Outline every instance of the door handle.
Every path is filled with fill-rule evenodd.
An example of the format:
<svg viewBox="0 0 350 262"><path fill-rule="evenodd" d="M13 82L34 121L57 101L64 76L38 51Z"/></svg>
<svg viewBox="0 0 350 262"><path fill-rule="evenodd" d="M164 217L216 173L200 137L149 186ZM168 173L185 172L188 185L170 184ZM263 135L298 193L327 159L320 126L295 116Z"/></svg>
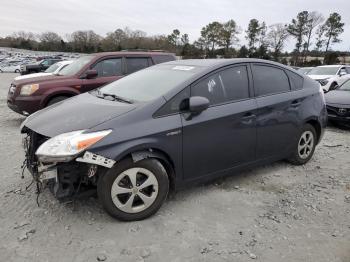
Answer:
<svg viewBox="0 0 350 262"><path fill-rule="evenodd" d="M296 107L297 107L301 104L301 100L294 100L293 102L292 100L291 106Z"/></svg>
<svg viewBox="0 0 350 262"><path fill-rule="evenodd" d="M250 112L249 112L245 114L244 114L241 119L244 120L248 120L256 117L256 115Z"/></svg>

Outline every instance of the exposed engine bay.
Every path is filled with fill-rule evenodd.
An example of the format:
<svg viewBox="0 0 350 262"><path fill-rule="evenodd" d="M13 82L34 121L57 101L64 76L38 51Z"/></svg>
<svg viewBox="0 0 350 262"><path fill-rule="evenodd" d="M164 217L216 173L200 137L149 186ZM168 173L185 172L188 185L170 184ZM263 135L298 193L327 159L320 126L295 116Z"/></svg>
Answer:
<svg viewBox="0 0 350 262"><path fill-rule="evenodd" d="M48 187L56 198L61 201L68 201L78 197L87 196L95 194L99 174L100 175L107 170L105 167L112 167L115 161L87 152L83 155L71 161L59 163L51 162L44 163L39 161L35 153L39 146L49 139L49 137L45 137L27 128L22 131L27 135L23 139L23 145L25 152L25 159L22 168L24 173L24 169L27 168L33 177L33 183L36 183L37 189L37 194L40 194L45 187Z"/></svg>

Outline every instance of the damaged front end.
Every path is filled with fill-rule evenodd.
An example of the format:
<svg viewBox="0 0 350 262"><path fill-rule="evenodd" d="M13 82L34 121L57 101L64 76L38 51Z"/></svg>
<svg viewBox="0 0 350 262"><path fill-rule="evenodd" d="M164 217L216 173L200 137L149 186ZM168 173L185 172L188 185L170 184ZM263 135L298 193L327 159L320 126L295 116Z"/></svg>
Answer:
<svg viewBox="0 0 350 262"><path fill-rule="evenodd" d="M25 152L25 159L24 166L29 170L33 177L34 181L37 184L38 194L46 184L56 198L62 201L68 201L73 198L95 194L98 179L106 170L114 165L115 161L92 153L81 149L77 154L65 156L61 155L54 156L53 154L38 154L39 149L45 143L49 143L53 139L37 133L30 129L25 127L21 131L27 135L23 140L23 145ZM58 142L56 140L57 146L55 143L52 147L56 146L55 149L62 145L62 141ZM88 146L85 141L83 146ZM67 147L73 147L69 143ZM94 142L99 141L96 138ZM52 153L54 151L48 151Z"/></svg>

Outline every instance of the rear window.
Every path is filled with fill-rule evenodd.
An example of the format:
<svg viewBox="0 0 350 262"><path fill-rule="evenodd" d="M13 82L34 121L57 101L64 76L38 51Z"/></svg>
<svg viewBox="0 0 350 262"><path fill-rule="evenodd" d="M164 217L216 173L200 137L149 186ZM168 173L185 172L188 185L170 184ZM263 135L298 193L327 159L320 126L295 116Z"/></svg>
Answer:
<svg viewBox="0 0 350 262"><path fill-rule="evenodd" d="M274 67L262 65L254 65L253 67L254 87L258 96L261 96L275 94L290 91L289 81L287 76L284 70Z"/></svg>
<svg viewBox="0 0 350 262"><path fill-rule="evenodd" d="M294 90L299 90L303 88L303 78L300 76L290 71L286 71L290 81L291 89Z"/></svg>
<svg viewBox="0 0 350 262"><path fill-rule="evenodd" d="M176 60L174 59L176 58L172 55L153 55L153 59L156 64L172 61Z"/></svg>

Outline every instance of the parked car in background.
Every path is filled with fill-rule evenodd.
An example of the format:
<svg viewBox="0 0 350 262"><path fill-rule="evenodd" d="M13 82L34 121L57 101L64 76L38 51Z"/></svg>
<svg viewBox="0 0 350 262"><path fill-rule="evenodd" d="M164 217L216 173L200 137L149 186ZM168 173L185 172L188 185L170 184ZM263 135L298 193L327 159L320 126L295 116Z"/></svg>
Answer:
<svg viewBox="0 0 350 262"><path fill-rule="evenodd" d="M331 90L335 89L336 86L340 85L345 82L349 77L350 79L350 65L328 65L324 66L319 66L312 69L308 74L309 77L319 82L324 91L327 92Z"/></svg>
<svg viewBox="0 0 350 262"><path fill-rule="evenodd" d="M328 115L328 119L332 122L343 125L350 126L350 79L348 79L342 85L338 87L333 91L329 92L325 95L327 107Z"/></svg>
<svg viewBox="0 0 350 262"><path fill-rule="evenodd" d="M6 72L11 73L19 73L20 71L20 66L19 62L15 61L13 62L11 61L0 65L0 73Z"/></svg>
<svg viewBox="0 0 350 262"><path fill-rule="evenodd" d="M18 76L13 79L15 80L21 80L31 78L46 76L54 75L58 75L61 70L73 62L74 61L61 61L56 63L52 65L47 69L43 72L30 74Z"/></svg>
<svg viewBox="0 0 350 262"><path fill-rule="evenodd" d="M157 65L132 74L98 89L72 98L40 111L29 117L22 124L20 131L28 135L25 141L26 163L35 181L49 181L49 186L56 197L60 199L71 198L87 190L97 189L98 197L106 211L114 217L123 220L139 220L150 216L157 211L165 200L170 188L179 188L243 170L242 169L287 158L292 164L301 165L309 161L322 137L327 118L323 92L315 81L281 64L257 59L209 59L205 60L180 60Z"/></svg>
<svg viewBox="0 0 350 262"><path fill-rule="evenodd" d="M49 76L32 79L15 80L11 85L8 94L7 102L9 107L16 112L24 115L28 115L47 106L81 93L87 92L119 79L126 75L130 74L147 67L167 61L175 60L175 55L171 53L153 52L109 52L104 53L99 53L83 56L78 59L60 71L58 76Z"/></svg>
<svg viewBox="0 0 350 262"><path fill-rule="evenodd" d="M298 73L301 73L306 75L315 67L302 67L296 70L300 72Z"/></svg>
<svg viewBox="0 0 350 262"><path fill-rule="evenodd" d="M45 59L33 64L22 65L20 69L21 74L23 75L27 74L36 73L44 71L52 65L60 61L63 61L60 59Z"/></svg>

